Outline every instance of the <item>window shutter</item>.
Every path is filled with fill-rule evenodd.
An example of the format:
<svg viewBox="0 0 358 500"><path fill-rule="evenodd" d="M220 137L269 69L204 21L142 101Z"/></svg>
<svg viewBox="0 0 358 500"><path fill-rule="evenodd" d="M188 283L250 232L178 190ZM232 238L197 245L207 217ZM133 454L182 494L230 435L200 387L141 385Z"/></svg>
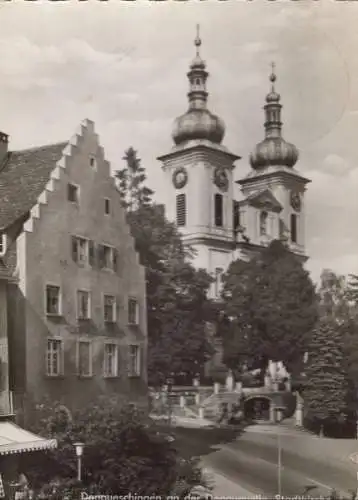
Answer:
<svg viewBox="0 0 358 500"><path fill-rule="evenodd" d="M94 266L95 264L95 246L94 241L91 240L90 239L88 243L89 247L89 264L90 266Z"/></svg>
<svg viewBox="0 0 358 500"><path fill-rule="evenodd" d="M116 249L113 249L113 269L116 273L118 269L118 253Z"/></svg>
<svg viewBox="0 0 358 500"><path fill-rule="evenodd" d="M72 259L76 262L78 262L78 251L77 238L74 236L71 237L72 251Z"/></svg>
<svg viewBox="0 0 358 500"><path fill-rule="evenodd" d="M104 266L104 246L99 244L97 248L97 254L98 266L99 268L103 268Z"/></svg>

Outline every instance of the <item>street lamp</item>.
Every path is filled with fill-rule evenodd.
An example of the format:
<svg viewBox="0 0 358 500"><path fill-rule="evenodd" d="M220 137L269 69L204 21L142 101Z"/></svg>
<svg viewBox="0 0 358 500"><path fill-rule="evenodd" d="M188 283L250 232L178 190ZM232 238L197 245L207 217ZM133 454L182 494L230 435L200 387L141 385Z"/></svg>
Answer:
<svg viewBox="0 0 358 500"><path fill-rule="evenodd" d="M84 446L84 443L80 442L75 442L74 445L77 458L77 477L78 481L81 481L82 473L82 458Z"/></svg>

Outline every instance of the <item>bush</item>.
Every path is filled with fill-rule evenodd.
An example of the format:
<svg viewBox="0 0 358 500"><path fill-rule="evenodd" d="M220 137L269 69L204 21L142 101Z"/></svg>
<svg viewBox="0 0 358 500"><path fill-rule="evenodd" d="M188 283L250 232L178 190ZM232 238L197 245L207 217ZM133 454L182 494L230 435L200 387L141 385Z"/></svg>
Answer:
<svg viewBox="0 0 358 500"><path fill-rule="evenodd" d="M180 461L177 452L165 433L159 433L147 416L132 405L119 405L117 399L106 400L102 399L88 408L78 410L65 423L58 405L38 407L38 415L37 424L32 430L45 437L58 439L58 449L34 457L29 455L26 469L32 485L39 492L43 487L54 492L50 497L54 499L72 495L77 490L73 483L77 469L75 452L73 444L78 441L85 443L82 464L82 489L91 494L103 494L126 495L130 493L140 495L150 495L154 494L169 495L177 486L178 482L185 483L187 489L201 483L201 473L196 464L190 460ZM63 493L69 490L73 493ZM45 494L49 497L49 490Z"/></svg>

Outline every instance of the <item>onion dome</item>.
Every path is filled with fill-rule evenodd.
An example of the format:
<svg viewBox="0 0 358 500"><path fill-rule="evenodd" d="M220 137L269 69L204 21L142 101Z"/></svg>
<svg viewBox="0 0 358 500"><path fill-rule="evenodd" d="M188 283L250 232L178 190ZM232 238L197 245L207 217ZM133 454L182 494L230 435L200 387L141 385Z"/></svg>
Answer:
<svg viewBox="0 0 358 500"><path fill-rule="evenodd" d="M222 120L207 109L207 102L208 94L206 90L206 82L209 75L206 69L206 64L201 58L199 49L201 45L201 40L199 34L199 26L197 26L197 36L195 40L196 51L196 55L191 64L190 69L187 75L189 80L190 88L188 93L189 107L188 111L176 119L174 123L172 138L177 146L190 140L201 139L205 139L218 144L222 141L225 131L225 126Z"/></svg>
<svg viewBox="0 0 358 500"><path fill-rule="evenodd" d="M256 146L250 157L250 163L253 169L258 169L270 166L284 166L292 168L297 162L299 154L297 149L294 145L287 142L283 139L281 133L282 129L281 114L282 105L280 103L280 95L276 93L274 85L276 80L276 75L274 71L274 64L272 64L272 72L270 76L270 80L272 85L271 91L266 97L266 104L264 107L266 120L264 125L265 129L265 139Z"/></svg>

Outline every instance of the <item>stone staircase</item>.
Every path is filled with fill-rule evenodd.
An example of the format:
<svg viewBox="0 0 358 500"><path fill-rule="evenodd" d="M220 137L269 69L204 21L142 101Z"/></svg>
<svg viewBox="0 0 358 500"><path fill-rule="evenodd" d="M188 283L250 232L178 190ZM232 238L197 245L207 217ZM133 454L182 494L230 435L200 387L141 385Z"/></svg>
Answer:
<svg viewBox="0 0 358 500"><path fill-rule="evenodd" d="M201 403L201 408L203 408L203 417L210 420L217 420L221 414L221 408L224 403L228 403L229 405L238 404L240 400L240 394L237 392L228 391L221 389L218 393L214 393Z"/></svg>

